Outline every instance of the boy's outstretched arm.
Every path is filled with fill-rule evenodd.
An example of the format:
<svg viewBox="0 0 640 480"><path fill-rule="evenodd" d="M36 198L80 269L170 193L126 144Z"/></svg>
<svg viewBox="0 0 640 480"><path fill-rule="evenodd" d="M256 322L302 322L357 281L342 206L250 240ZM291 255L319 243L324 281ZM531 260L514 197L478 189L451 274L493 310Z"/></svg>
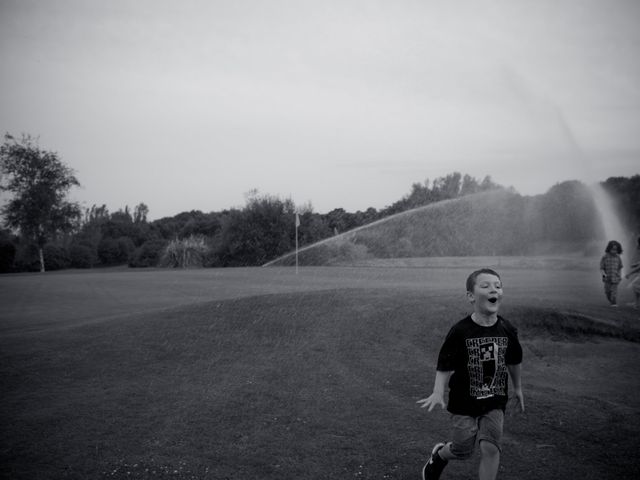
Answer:
<svg viewBox="0 0 640 480"><path fill-rule="evenodd" d="M514 393L519 402L521 410L523 413L525 410L524 400L521 382L521 364L514 364L512 365L506 365L513 385Z"/></svg>
<svg viewBox="0 0 640 480"><path fill-rule="evenodd" d="M417 401L417 403L422 403L421 408L428 408L429 413L436 405L440 405L442 408L446 408L446 404L444 400L444 393L450 377L453 372L451 371L436 371L436 377L434 383L433 393L428 397Z"/></svg>

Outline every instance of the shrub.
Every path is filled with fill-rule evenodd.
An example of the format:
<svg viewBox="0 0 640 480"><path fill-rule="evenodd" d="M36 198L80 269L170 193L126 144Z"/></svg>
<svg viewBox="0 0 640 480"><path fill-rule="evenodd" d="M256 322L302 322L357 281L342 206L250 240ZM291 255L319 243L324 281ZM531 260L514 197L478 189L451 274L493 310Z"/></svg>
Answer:
<svg viewBox="0 0 640 480"><path fill-rule="evenodd" d="M118 259L120 264L124 264L128 262L129 259L135 250L135 244L133 239L129 237L119 237L117 241L119 253L119 257Z"/></svg>
<svg viewBox="0 0 640 480"><path fill-rule="evenodd" d="M70 263L72 268L91 268L99 261L95 252L90 246L82 244L73 244L69 249L69 255Z"/></svg>
<svg viewBox="0 0 640 480"><path fill-rule="evenodd" d="M116 239L109 237L105 237L99 242L97 251L100 262L104 265L113 265L124 264L128 262L130 256L136 248L132 239L128 237L120 237Z"/></svg>
<svg viewBox="0 0 640 480"><path fill-rule="evenodd" d="M39 250L35 244L27 243L23 243L18 245L14 262L15 271L26 272L36 272L40 270Z"/></svg>
<svg viewBox="0 0 640 480"><path fill-rule="evenodd" d="M129 261L129 266L136 268L154 267L159 264L162 254L167 244L168 243L164 240L155 239L147 241L134 251Z"/></svg>
<svg viewBox="0 0 640 480"><path fill-rule="evenodd" d="M51 244L46 244L43 251L45 266L46 270L59 270L69 268L71 262L67 251L63 247Z"/></svg>
<svg viewBox="0 0 640 480"><path fill-rule="evenodd" d="M179 267L183 268L196 267L203 267L207 261L211 249L206 245L205 237L201 235L191 235L190 237L180 240L177 239L172 241L165 247L160 262L161 266Z"/></svg>
<svg viewBox="0 0 640 480"><path fill-rule="evenodd" d="M100 240L97 248L97 252L100 263L104 265L111 265L117 263L118 251L117 243L115 239L109 237L105 237Z"/></svg>

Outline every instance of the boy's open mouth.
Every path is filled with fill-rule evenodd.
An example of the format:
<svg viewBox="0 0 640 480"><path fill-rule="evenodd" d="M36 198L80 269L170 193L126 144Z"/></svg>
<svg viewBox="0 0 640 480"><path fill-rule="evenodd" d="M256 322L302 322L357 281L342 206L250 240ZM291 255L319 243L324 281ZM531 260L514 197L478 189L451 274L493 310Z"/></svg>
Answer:
<svg viewBox="0 0 640 480"><path fill-rule="evenodd" d="M499 300L495 297L492 297L488 299L489 302L493 304L494 304Z"/></svg>

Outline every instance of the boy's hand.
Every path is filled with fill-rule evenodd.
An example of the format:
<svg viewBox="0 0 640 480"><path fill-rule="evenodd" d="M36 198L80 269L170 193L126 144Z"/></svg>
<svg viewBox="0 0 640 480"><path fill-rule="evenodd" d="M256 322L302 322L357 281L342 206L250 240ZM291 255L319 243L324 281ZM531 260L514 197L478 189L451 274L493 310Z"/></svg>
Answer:
<svg viewBox="0 0 640 480"><path fill-rule="evenodd" d="M523 394L522 389L514 389L514 394L518 401L520 407L520 411L523 412L525 411L524 398Z"/></svg>
<svg viewBox="0 0 640 480"><path fill-rule="evenodd" d="M434 392L427 398L419 400L416 403L422 404L420 408L427 408L430 413L436 405L440 405L443 409L447 407L446 406L443 395L442 393Z"/></svg>

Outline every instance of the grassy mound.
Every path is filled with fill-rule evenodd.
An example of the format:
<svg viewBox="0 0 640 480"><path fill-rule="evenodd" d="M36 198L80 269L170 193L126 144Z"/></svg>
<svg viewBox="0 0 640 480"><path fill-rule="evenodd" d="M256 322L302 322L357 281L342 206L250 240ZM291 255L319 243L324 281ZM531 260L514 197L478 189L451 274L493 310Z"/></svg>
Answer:
<svg viewBox="0 0 640 480"><path fill-rule="evenodd" d="M524 335L548 338L555 340L568 341L582 341L587 339L604 338L622 339L636 343L640 343L640 329L635 325L630 325L625 322L610 321L599 319L575 312L564 312L552 309L527 307L513 307L508 310L508 317L518 319L518 324Z"/></svg>
<svg viewBox="0 0 640 480"><path fill-rule="evenodd" d="M569 218L566 222L560 219L558 212L536 198L523 197L515 192L500 189L443 201L399 213L300 249L298 259L300 265L361 265L373 260L402 258L536 255L580 252L590 255L594 253L592 239L595 229L593 218L589 217L589 224L584 224L585 215L563 213ZM266 264L271 265L292 265L295 261L295 251ZM600 245L595 251L600 252Z"/></svg>

